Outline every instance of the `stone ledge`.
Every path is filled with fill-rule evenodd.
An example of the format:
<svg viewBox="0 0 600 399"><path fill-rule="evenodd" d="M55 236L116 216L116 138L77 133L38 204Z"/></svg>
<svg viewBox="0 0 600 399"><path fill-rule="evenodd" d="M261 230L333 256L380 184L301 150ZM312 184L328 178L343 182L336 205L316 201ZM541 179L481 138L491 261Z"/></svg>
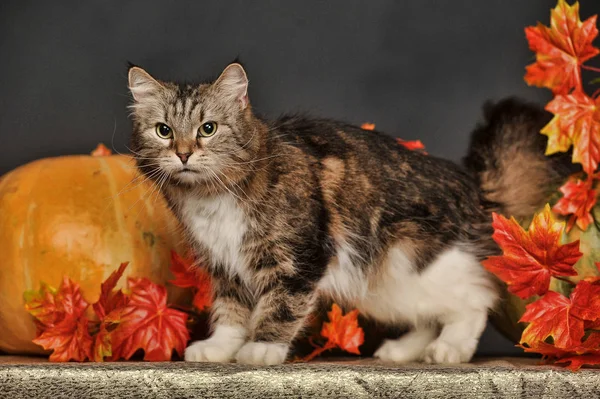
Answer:
<svg viewBox="0 0 600 399"><path fill-rule="evenodd" d="M473 363L453 366L413 364L399 366L370 359L354 360L340 359L289 364L272 367L256 367L234 364L219 364L172 362L158 363L132 362L98 363L49 363L45 359L7 356L0 356L0 398L102 398L106 397L131 398L295 398L306 397L329 398L369 398L373 397L416 398L551 398L600 397L600 370L588 369L575 372L552 366L538 366L539 360L528 358L500 358L476 359Z"/></svg>

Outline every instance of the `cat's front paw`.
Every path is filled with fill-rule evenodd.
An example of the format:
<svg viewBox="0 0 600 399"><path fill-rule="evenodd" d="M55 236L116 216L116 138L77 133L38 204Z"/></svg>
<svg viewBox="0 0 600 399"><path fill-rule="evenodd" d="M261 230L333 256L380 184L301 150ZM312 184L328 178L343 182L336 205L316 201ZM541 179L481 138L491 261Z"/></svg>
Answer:
<svg viewBox="0 0 600 399"><path fill-rule="evenodd" d="M475 349L470 345L453 345L441 339L437 339L428 345L424 352L423 360L428 363L462 363L469 362L474 353Z"/></svg>
<svg viewBox="0 0 600 399"><path fill-rule="evenodd" d="M185 361L192 362L229 362L233 360L237 347L215 340L207 339L208 340L196 341L186 348L184 356Z"/></svg>
<svg viewBox="0 0 600 399"><path fill-rule="evenodd" d="M236 359L238 363L257 365L275 365L283 363L286 359L289 349L289 345L278 343L254 342L248 342L239 351L236 356Z"/></svg>

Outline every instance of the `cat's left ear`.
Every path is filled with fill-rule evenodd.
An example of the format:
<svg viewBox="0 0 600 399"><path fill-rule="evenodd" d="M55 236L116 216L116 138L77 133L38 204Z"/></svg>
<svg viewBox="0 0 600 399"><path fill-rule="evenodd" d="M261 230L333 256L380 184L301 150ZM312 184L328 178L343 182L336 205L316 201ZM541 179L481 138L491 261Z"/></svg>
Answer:
<svg viewBox="0 0 600 399"><path fill-rule="evenodd" d="M163 87L162 85L147 72L143 69L136 66L131 66L128 73L129 88L136 102L143 102L155 96Z"/></svg>
<svg viewBox="0 0 600 399"><path fill-rule="evenodd" d="M248 94L248 79L244 68L238 63L233 63L226 67L214 84L215 86L224 97L232 100L233 101L239 101L241 105L242 109L244 109L249 105Z"/></svg>

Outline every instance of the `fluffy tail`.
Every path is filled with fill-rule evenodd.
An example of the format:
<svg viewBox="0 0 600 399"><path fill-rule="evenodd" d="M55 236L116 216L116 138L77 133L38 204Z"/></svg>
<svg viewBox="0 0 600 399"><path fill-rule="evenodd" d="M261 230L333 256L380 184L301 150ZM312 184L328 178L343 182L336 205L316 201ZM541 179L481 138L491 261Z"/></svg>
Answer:
<svg viewBox="0 0 600 399"><path fill-rule="evenodd" d="M538 106L518 99L510 98L496 103L487 103L484 107L485 121L477 126L472 135L468 154L463 160L465 167L476 177L483 192L483 196L487 207L506 216L514 216L518 220L531 217L533 213L539 210L569 175L582 169L571 162L571 153L561 153L550 156L544 155L548 138L539 132L551 120L551 115Z"/></svg>

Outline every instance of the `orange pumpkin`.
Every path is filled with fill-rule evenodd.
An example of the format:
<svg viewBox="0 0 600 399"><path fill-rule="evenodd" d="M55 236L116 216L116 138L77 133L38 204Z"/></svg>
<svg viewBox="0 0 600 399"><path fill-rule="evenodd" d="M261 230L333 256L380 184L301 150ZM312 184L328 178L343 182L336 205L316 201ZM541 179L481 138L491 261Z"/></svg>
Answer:
<svg viewBox="0 0 600 399"><path fill-rule="evenodd" d="M42 281L57 287L65 274L79 284L86 299L91 304L98 299L101 283L121 262L130 261L126 275L147 277L157 283L165 284L169 278L170 250L185 252L184 240L178 227L178 223L153 185L139 177L131 157L114 155L110 156L68 156L38 160L13 170L0 179L0 351L12 353L44 353L42 349L31 342L35 333L34 321L23 308L23 294L26 290L38 289ZM170 286L170 301L181 302L181 292ZM126 282L123 277L120 288Z"/></svg>

